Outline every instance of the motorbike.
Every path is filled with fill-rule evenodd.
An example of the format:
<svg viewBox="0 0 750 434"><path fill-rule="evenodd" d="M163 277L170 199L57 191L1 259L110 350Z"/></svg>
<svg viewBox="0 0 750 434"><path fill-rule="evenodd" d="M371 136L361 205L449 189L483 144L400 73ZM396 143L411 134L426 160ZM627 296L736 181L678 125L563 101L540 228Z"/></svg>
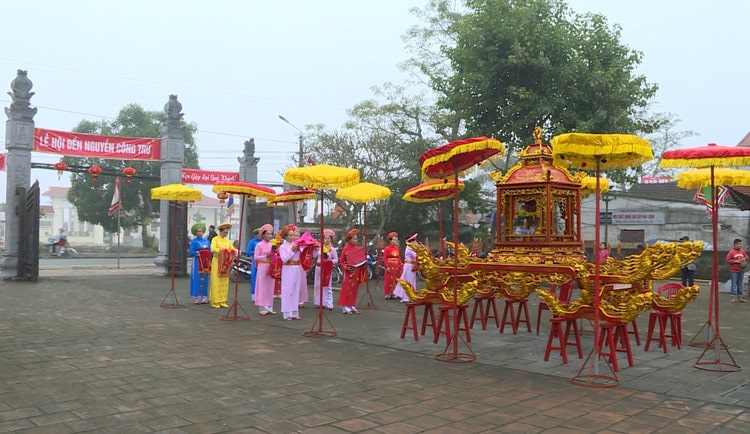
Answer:
<svg viewBox="0 0 750 434"><path fill-rule="evenodd" d="M244 254L240 254L235 260L231 267L230 278L231 282L235 282L239 277L239 281L242 282L249 281L251 277L252 273L252 265L251 258Z"/></svg>
<svg viewBox="0 0 750 434"><path fill-rule="evenodd" d="M66 238L59 239L54 237L51 237L46 240L45 246L50 256L59 257L70 258L78 256L78 253L74 248L69 245ZM57 251L54 253L52 252L53 246L57 246Z"/></svg>

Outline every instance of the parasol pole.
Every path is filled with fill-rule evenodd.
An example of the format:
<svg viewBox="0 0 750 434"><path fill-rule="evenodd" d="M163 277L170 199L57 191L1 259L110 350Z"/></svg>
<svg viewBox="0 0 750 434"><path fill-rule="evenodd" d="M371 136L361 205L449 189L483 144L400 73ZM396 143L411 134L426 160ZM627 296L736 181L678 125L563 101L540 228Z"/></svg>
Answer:
<svg viewBox="0 0 750 434"><path fill-rule="evenodd" d="M308 332L304 332L302 336L311 337L335 337L337 333L332 323L323 310L323 291L322 260L324 245L324 235L325 225L324 227L323 191L321 187L320 192L320 253L319 258L321 262L321 270L319 282L319 301L318 310L315 321ZM331 327L331 331L323 329L323 321L324 317Z"/></svg>
<svg viewBox="0 0 750 434"><path fill-rule="evenodd" d="M297 217L296 206L296 202L292 202L293 218L293 223L296 227L297 225Z"/></svg>
<svg viewBox="0 0 750 434"><path fill-rule="evenodd" d="M600 260L598 251L598 247L600 243L600 231L601 227L600 216L600 164L601 156L595 156L596 163L595 200L595 218L594 277L593 311L594 325L594 344L591 352L580 369L577 376L572 379L573 383L594 387L612 387L618 385L619 381L610 367L613 377L609 377L599 374L599 361L601 356L600 333L600 298L601 294L600 269ZM587 364L591 359L592 365L588 374L582 374ZM609 362L607 358L607 365L609 368Z"/></svg>
<svg viewBox="0 0 750 434"><path fill-rule="evenodd" d="M120 269L120 222L121 224L120 217L120 208L122 207L118 207L117 212L117 269Z"/></svg>
<svg viewBox="0 0 750 434"><path fill-rule="evenodd" d="M741 370L741 367L737 364L729 351L728 347L723 341L720 335L719 312L718 283L718 207L717 188L715 184L715 180L714 165L710 166L711 182L713 241L714 245L712 259L712 274L709 307L708 339L707 344L703 352L694 365L695 368L711 371L722 372L733 372ZM703 358L712 347L714 351L714 360L710 361L702 361ZM720 351L724 349L729 357L730 362L722 362ZM711 303L713 303L714 315L714 320L713 327L710 326L711 318Z"/></svg>
<svg viewBox="0 0 750 434"><path fill-rule="evenodd" d="M437 217L439 229L439 236L438 245L439 253L440 257L445 258L445 249L443 229L442 224L441 213L441 209L439 201L436 198ZM458 194L457 190L454 194Z"/></svg>
<svg viewBox="0 0 750 434"><path fill-rule="evenodd" d="M459 171L457 165L454 169L455 194L454 199L454 214L453 218L454 228L454 244L453 253L454 257L453 282L453 298L452 302L453 318L453 328L452 335L447 337L448 341L444 352L435 356L439 360L450 362L470 362L476 360L476 355L471 348L466 340L460 334L458 327L459 322L458 313L457 295L458 283L458 244L459 240L458 233L458 218L459 208L458 181ZM470 353L462 353L458 353L458 341L460 337L463 341Z"/></svg>
<svg viewBox="0 0 750 434"><path fill-rule="evenodd" d="M375 303L369 286L369 269L370 265L369 262L367 263L368 271L366 274L367 278L366 283L366 291L363 297L367 297L368 300L365 306L366 309L380 309ZM363 233L366 256L368 255L369 249L369 244L367 234L367 202L363 202Z"/></svg>
<svg viewBox="0 0 750 434"><path fill-rule="evenodd" d="M239 302L238 291L240 277L239 276L239 265L235 269L235 281L234 300L226 315L220 319L226 321L243 320L250 320L249 314L241 306ZM238 235L240 243L242 239L242 228L244 220L245 201L247 196L244 193L240 194L242 202ZM238 309L241 309L245 316L238 316ZM239 259L240 250L238 248L238 255L234 258L236 263ZM238 247L242 247L238 245Z"/></svg>
<svg viewBox="0 0 750 434"><path fill-rule="evenodd" d="M173 218L173 228L174 234L171 247L171 288L159 306L163 308L174 308L185 307L178 302L176 293L174 289L175 277L175 260L176 256L177 220L177 201L171 201ZM172 304L167 304L165 303L170 294L174 300Z"/></svg>

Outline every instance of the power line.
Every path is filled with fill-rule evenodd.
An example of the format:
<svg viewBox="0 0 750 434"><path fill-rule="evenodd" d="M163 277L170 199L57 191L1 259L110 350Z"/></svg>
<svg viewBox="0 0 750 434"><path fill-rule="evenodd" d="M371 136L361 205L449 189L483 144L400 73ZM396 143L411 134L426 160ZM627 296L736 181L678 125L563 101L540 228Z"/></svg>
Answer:
<svg viewBox="0 0 750 434"><path fill-rule="evenodd" d="M158 81L127 77L114 74L96 72L80 70L73 68L51 65L4 57L0 56L0 60L12 62L18 62L26 64L60 70L101 77L151 84L173 88L181 88L241 97L246 98L289 103L319 108L324 108L338 110L345 110L344 108L293 100L255 95L247 94L217 89L170 83Z"/></svg>

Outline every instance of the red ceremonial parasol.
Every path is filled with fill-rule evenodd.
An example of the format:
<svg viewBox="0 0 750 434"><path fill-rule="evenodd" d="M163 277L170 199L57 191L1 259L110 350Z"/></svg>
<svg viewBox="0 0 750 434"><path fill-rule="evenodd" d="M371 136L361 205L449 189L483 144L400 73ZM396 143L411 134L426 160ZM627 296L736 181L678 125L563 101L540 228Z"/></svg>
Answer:
<svg viewBox="0 0 750 434"><path fill-rule="evenodd" d="M495 139L484 137L477 137L449 143L440 147L427 151L420 156L419 160L423 177L429 179L440 179L453 178L454 190L459 191L459 176L483 163L499 157L504 153L505 147L501 142ZM445 351L435 356L438 360L454 362L466 362L476 360L476 356L458 330L457 300L458 278L458 262L457 247L459 242L458 237L459 194L454 194L454 201L454 248L453 305L453 333L448 340ZM460 336L470 353L458 353L458 340Z"/></svg>
<svg viewBox="0 0 750 434"><path fill-rule="evenodd" d="M242 196L242 200L240 216L240 221L238 237L241 242L242 239L242 230L244 219L245 201L245 197L262 197L271 200L276 196L276 192L271 188L247 182L237 181L231 181L213 184L212 191L216 193L221 192L231 194L237 194ZM224 320L249 320L249 316L245 310L240 306L238 294L239 276L235 280L235 292L233 302L225 316L220 319ZM238 308L244 312L244 317L238 317ZM239 266L235 272L239 274Z"/></svg>
<svg viewBox="0 0 750 434"><path fill-rule="evenodd" d="M337 191L335 198L352 202L364 203L363 212L364 217L363 232L364 246L366 250L368 249L367 226L367 203L387 199L391 197L391 191L389 188L368 182L362 182L349 187L343 188ZM366 282L366 291L362 298L368 297L368 301L365 307L371 309L379 309L373 299L369 286L369 278Z"/></svg>
<svg viewBox="0 0 750 434"><path fill-rule="evenodd" d="M296 204L307 200L314 199L317 195L316 190L306 189L300 190L290 190L279 193L271 200L267 202L267 206L275 206L292 205L293 217L293 222L296 227L297 220Z"/></svg>
<svg viewBox="0 0 750 434"><path fill-rule="evenodd" d="M410 202L417 203L436 202L437 218L439 229L439 246L441 258L445 256L443 239L444 237L439 201L451 199L458 193L464 189L464 182L459 180L458 189L454 183L441 180L434 180L420 184L409 189L403 195L403 200Z"/></svg>
<svg viewBox="0 0 750 434"><path fill-rule="evenodd" d="M594 259L595 263L594 284L594 346L573 382L590 386L609 387L617 385L619 381L610 367L613 377L599 375L599 357L605 358L605 363L609 363L608 359L601 354L601 346L599 342L600 296L600 259L596 251L600 243L600 170L629 168L636 166L654 158L649 142L637 136L621 134L568 133L554 137L551 141L555 165L568 168L595 170L596 181L595 190L595 238ZM583 373L589 360L594 362L589 372Z"/></svg>
<svg viewBox="0 0 750 434"><path fill-rule="evenodd" d="M719 319L718 280L718 213L716 173L716 167L741 166L750 166L750 148L722 146L712 143L705 146L671 150L663 153L660 167L669 168L678 168L685 167L710 169L698 179L692 174L683 179L682 185L678 180L678 186L686 188L696 188L700 186L711 186L713 243L712 272L708 320L698 332L696 338L703 328L707 328L707 337L706 342L698 346L706 346L705 350L694 366L701 369L716 371L736 371L741 369L735 362L720 336ZM714 348L714 361L702 362L703 357L709 348ZM732 362L726 363L721 360L720 349L724 349ZM722 179L722 184L737 185L730 176L730 179ZM690 344L695 345L695 336Z"/></svg>
<svg viewBox="0 0 750 434"><path fill-rule="evenodd" d="M151 200L166 200L174 202L176 207L176 202L189 202L201 200L202 196L202 191L178 183L157 187L151 189ZM174 307L185 307L178 302L176 294L174 290L175 275L176 243L177 232L175 229L172 242L171 279L171 288L163 300L160 306L165 308ZM173 226L176 230L177 224L177 209L173 210ZM171 304L166 302L171 295L174 301Z"/></svg>
<svg viewBox="0 0 750 434"><path fill-rule="evenodd" d="M300 186L306 188L319 190L320 198L320 241L321 249L324 244L324 233L323 190L328 189L336 189L348 187L357 184L360 176L359 170L322 164L288 169L284 175L284 183ZM319 291L321 298L318 309L318 314L309 332L302 333L308 337L332 337L338 335L332 323L323 310L322 293L322 285L323 279L320 279L320 286ZM332 330L323 330L323 319L325 317Z"/></svg>

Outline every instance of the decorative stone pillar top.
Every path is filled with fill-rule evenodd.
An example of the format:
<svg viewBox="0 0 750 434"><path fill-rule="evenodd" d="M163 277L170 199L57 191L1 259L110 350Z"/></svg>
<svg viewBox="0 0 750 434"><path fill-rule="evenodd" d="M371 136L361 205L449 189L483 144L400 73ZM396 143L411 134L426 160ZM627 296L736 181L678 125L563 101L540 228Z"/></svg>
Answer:
<svg viewBox="0 0 750 434"><path fill-rule="evenodd" d="M30 108L30 100L34 93L30 91L33 86L32 82L27 75L27 71L23 70L17 70L17 77L11 81L10 85L12 92L6 93L12 98L12 102L10 108L5 108L6 116L10 119L33 120L34 115L37 113L37 108Z"/></svg>
<svg viewBox="0 0 750 434"><path fill-rule="evenodd" d="M255 148L254 137L244 142L243 156L238 158L238 160L242 166L252 167L256 166L261 158L255 157Z"/></svg>
<svg viewBox="0 0 750 434"><path fill-rule="evenodd" d="M164 110L167 116L167 125L171 127L180 126L180 121L183 117L183 113L181 113L182 107L181 103L177 99L177 95L170 95L168 102L164 105Z"/></svg>

